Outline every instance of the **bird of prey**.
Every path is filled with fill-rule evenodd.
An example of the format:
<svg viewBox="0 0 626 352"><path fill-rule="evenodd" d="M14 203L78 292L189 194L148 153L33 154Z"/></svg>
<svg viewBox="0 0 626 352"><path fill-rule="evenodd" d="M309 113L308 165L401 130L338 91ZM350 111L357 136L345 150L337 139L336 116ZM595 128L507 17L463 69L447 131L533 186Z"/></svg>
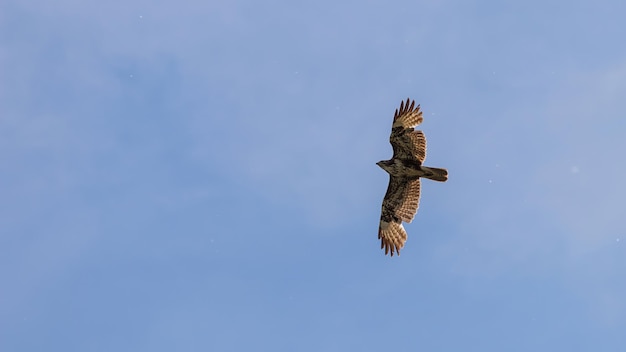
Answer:
<svg viewBox="0 0 626 352"><path fill-rule="evenodd" d="M386 254L399 254L407 239L407 234L401 222L411 223L419 207L420 189L420 178L426 178L437 181L444 182L448 179L448 173L446 169L422 166L426 156L426 140L423 131L413 129L423 121L422 112L419 105L415 108L415 102L407 98L406 102L401 103L400 108L395 111L390 138L390 142L393 148L393 157L389 160L378 161L377 165L387 172L390 177L389 184L383 200L378 236L381 241L381 249L384 248Z"/></svg>

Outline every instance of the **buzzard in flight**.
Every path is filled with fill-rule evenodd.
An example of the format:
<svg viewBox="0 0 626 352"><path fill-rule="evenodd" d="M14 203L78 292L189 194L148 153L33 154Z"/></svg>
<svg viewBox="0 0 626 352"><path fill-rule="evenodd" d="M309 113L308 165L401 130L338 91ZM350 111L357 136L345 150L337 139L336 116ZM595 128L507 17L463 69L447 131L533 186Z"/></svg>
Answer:
<svg viewBox="0 0 626 352"><path fill-rule="evenodd" d="M406 102L402 102L399 109L395 111L390 138L390 142L393 148L393 158L376 163L390 175L389 183L383 202L378 237L381 241L381 248L385 248L385 254L390 253L392 257L395 251L397 255L406 242L407 234L402 224L403 221L409 223L413 220L419 206L420 188L420 177L442 182L446 181L448 177L447 169L428 167L422 165L426 156L426 139L422 131L413 129L423 121L422 112L419 105L415 108L415 102L407 98Z"/></svg>

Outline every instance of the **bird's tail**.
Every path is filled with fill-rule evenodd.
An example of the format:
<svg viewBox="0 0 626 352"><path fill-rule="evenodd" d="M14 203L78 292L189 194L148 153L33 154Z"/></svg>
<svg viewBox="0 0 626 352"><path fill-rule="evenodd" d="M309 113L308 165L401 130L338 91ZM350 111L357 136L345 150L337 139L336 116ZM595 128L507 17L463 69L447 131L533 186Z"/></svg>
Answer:
<svg viewBox="0 0 626 352"><path fill-rule="evenodd" d="M440 168L428 167L422 166L421 168L425 173L426 174L422 177L441 182L443 182L447 181L448 177L448 172L446 169Z"/></svg>

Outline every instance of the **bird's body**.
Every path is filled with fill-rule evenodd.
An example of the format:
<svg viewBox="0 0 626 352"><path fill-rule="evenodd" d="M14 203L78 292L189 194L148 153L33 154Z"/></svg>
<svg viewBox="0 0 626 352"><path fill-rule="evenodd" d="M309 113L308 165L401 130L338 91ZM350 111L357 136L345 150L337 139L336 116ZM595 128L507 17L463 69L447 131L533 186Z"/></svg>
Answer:
<svg viewBox="0 0 626 352"><path fill-rule="evenodd" d="M437 180L442 182L447 180L447 176L442 175L441 169L432 168L423 166L418 162L414 160L402 159L390 159L392 160L381 161L377 163L381 168L394 177L409 178L422 177Z"/></svg>
<svg viewBox="0 0 626 352"><path fill-rule="evenodd" d="M385 254L397 255L406 242L407 234L401 222L411 223L418 209L421 185L420 178L426 178L442 182L446 182L449 173L445 169L422 166L422 164L426 156L426 139L422 131L413 129L424 120L419 105L415 108L415 102L407 99L406 103L402 102L399 110L395 111L390 140L394 151L392 159L378 162L377 165L390 174L389 185L383 201L378 237L381 241L381 248L385 248Z"/></svg>

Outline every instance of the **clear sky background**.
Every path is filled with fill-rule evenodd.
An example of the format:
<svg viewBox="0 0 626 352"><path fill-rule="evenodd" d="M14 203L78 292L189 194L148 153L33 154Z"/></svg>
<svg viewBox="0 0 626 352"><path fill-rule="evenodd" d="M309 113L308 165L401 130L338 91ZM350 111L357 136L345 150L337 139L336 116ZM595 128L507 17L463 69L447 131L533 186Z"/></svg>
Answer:
<svg viewBox="0 0 626 352"><path fill-rule="evenodd" d="M624 1L239 1L41 1L3 0L0 4L0 351L53 351L626 351L626 22ZM427 165L449 168L448 183L423 182L421 208L412 224L405 225L410 237L400 257L384 257L377 236L380 207L389 177L374 164L392 155L388 140L393 112L407 96L422 104L429 147Z"/></svg>

